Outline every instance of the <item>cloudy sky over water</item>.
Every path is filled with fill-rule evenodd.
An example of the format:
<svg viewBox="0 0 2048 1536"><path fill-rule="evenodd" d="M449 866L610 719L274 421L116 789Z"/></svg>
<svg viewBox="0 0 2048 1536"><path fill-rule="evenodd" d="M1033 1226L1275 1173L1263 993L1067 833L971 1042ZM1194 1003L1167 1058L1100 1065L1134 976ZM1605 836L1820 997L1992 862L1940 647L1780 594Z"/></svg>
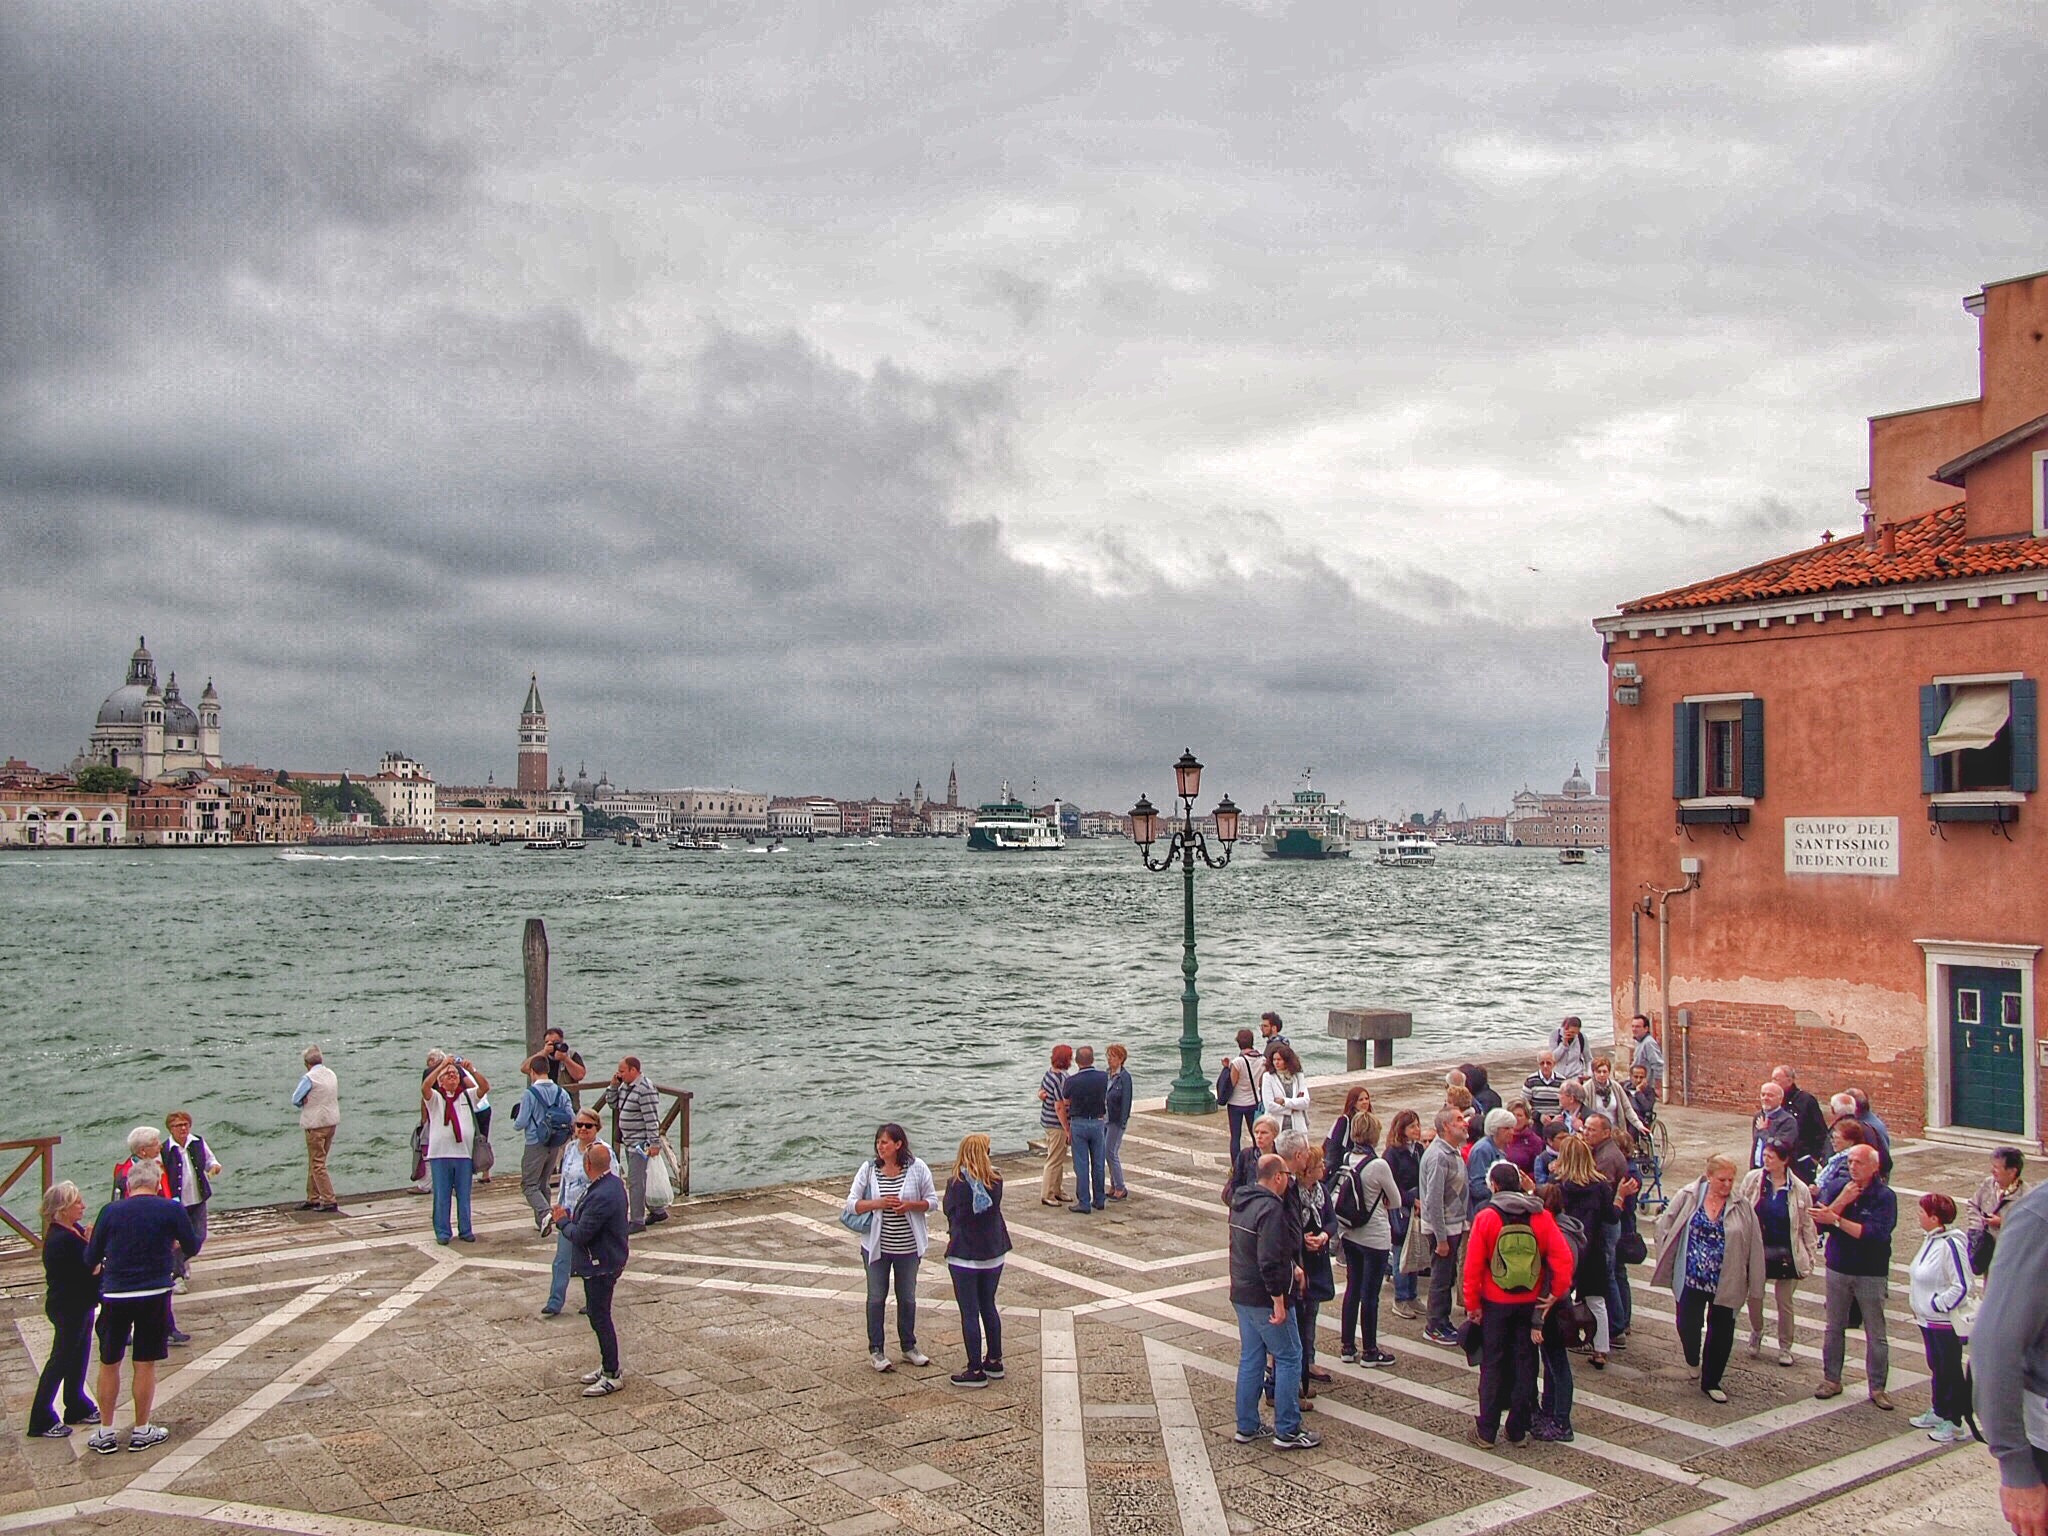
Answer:
<svg viewBox="0 0 2048 1536"><path fill-rule="evenodd" d="M1281 795L1304 763L1356 809L1500 808L1525 780L1551 787L1599 738L1604 680L1589 619L1622 601L1854 527L1867 415L1974 393L1975 332L1959 301L1985 281L2048 267L2040 152L2048 45L2032 3L1620 7L1597 4L745 4L7 6L0 55L0 750L59 767L81 746L139 631L191 692L216 679L232 758L296 767L373 767L380 748L407 748L444 778L509 777L526 673L539 671L560 760L639 786L717 783L858 795L940 787L954 758L969 800L1009 777L1093 806L1124 808L1191 744L1240 803Z"/></svg>

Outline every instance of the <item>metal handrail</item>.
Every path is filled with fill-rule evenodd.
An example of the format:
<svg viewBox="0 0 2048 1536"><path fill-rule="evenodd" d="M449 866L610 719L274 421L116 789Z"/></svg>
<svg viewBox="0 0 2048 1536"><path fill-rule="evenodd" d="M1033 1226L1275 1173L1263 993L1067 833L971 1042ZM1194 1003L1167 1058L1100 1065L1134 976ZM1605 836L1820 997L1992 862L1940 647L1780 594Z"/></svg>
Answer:
<svg viewBox="0 0 2048 1536"><path fill-rule="evenodd" d="M41 1161L41 1175L38 1199L50 1189L53 1177L53 1150L61 1141L61 1135L14 1140L0 1141L0 1153L24 1149L27 1154L11 1173L0 1181L0 1198L16 1184L32 1164ZM43 1245L42 1237L18 1220L4 1205L0 1205L0 1221L38 1249Z"/></svg>

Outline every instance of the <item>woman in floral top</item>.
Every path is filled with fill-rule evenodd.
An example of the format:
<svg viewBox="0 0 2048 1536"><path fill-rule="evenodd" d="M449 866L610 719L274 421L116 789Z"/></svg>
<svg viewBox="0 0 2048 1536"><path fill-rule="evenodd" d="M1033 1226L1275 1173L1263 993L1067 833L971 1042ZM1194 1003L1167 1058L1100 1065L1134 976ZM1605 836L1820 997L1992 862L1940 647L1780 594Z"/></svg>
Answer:
<svg viewBox="0 0 2048 1536"><path fill-rule="evenodd" d="M1704 1177L1674 1200L1659 1227L1659 1255L1652 1283L1671 1287L1677 1300L1677 1330L1688 1364L1698 1369L1701 1391L1716 1404L1729 1401L1721 1385L1734 1340L1737 1309L1762 1296L1765 1265L1763 1242L1753 1206L1733 1196L1738 1169L1733 1159L1718 1153L1708 1159Z"/></svg>

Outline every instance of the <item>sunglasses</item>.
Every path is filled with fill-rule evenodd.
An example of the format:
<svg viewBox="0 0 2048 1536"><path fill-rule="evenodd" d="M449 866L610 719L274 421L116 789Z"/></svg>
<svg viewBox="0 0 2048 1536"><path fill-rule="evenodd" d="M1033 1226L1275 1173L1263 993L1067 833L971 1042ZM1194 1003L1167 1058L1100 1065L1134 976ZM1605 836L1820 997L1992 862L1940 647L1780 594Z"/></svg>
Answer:
<svg viewBox="0 0 2048 1536"><path fill-rule="evenodd" d="M599 1122L593 1121L578 1121L574 1123L574 1128L580 1130L595 1130L599 1129Z"/></svg>

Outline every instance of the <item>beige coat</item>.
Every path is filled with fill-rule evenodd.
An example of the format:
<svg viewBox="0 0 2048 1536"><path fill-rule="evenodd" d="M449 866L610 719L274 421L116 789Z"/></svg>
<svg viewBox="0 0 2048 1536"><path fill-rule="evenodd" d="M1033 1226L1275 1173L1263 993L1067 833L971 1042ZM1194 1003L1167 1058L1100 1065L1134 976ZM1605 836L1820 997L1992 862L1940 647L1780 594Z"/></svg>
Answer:
<svg viewBox="0 0 2048 1536"><path fill-rule="evenodd" d="M1720 1279L1712 1301L1733 1310L1763 1296L1765 1289L1765 1260L1762 1240L1753 1205L1733 1193L1723 1210L1725 1249ZM1674 1198L1658 1228L1659 1253L1651 1284L1671 1289L1675 1295L1684 1288L1684 1250L1687 1227L1705 1192L1704 1178Z"/></svg>
<svg viewBox="0 0 2048 1536"><path fill-rule="evenodd" d="M1788 1172L1788 1209L1790 1216L1794 1269L1798 1277L1805 1278L1822 1267L1820 1236L1812 1214L1812 1193L1810 1187L1795 1174ZM1757 1169L1749 1172L1739 1183L1736 1194L1754 1210L1761 1192L1764 1176L1763 1170Z"/></svg>

